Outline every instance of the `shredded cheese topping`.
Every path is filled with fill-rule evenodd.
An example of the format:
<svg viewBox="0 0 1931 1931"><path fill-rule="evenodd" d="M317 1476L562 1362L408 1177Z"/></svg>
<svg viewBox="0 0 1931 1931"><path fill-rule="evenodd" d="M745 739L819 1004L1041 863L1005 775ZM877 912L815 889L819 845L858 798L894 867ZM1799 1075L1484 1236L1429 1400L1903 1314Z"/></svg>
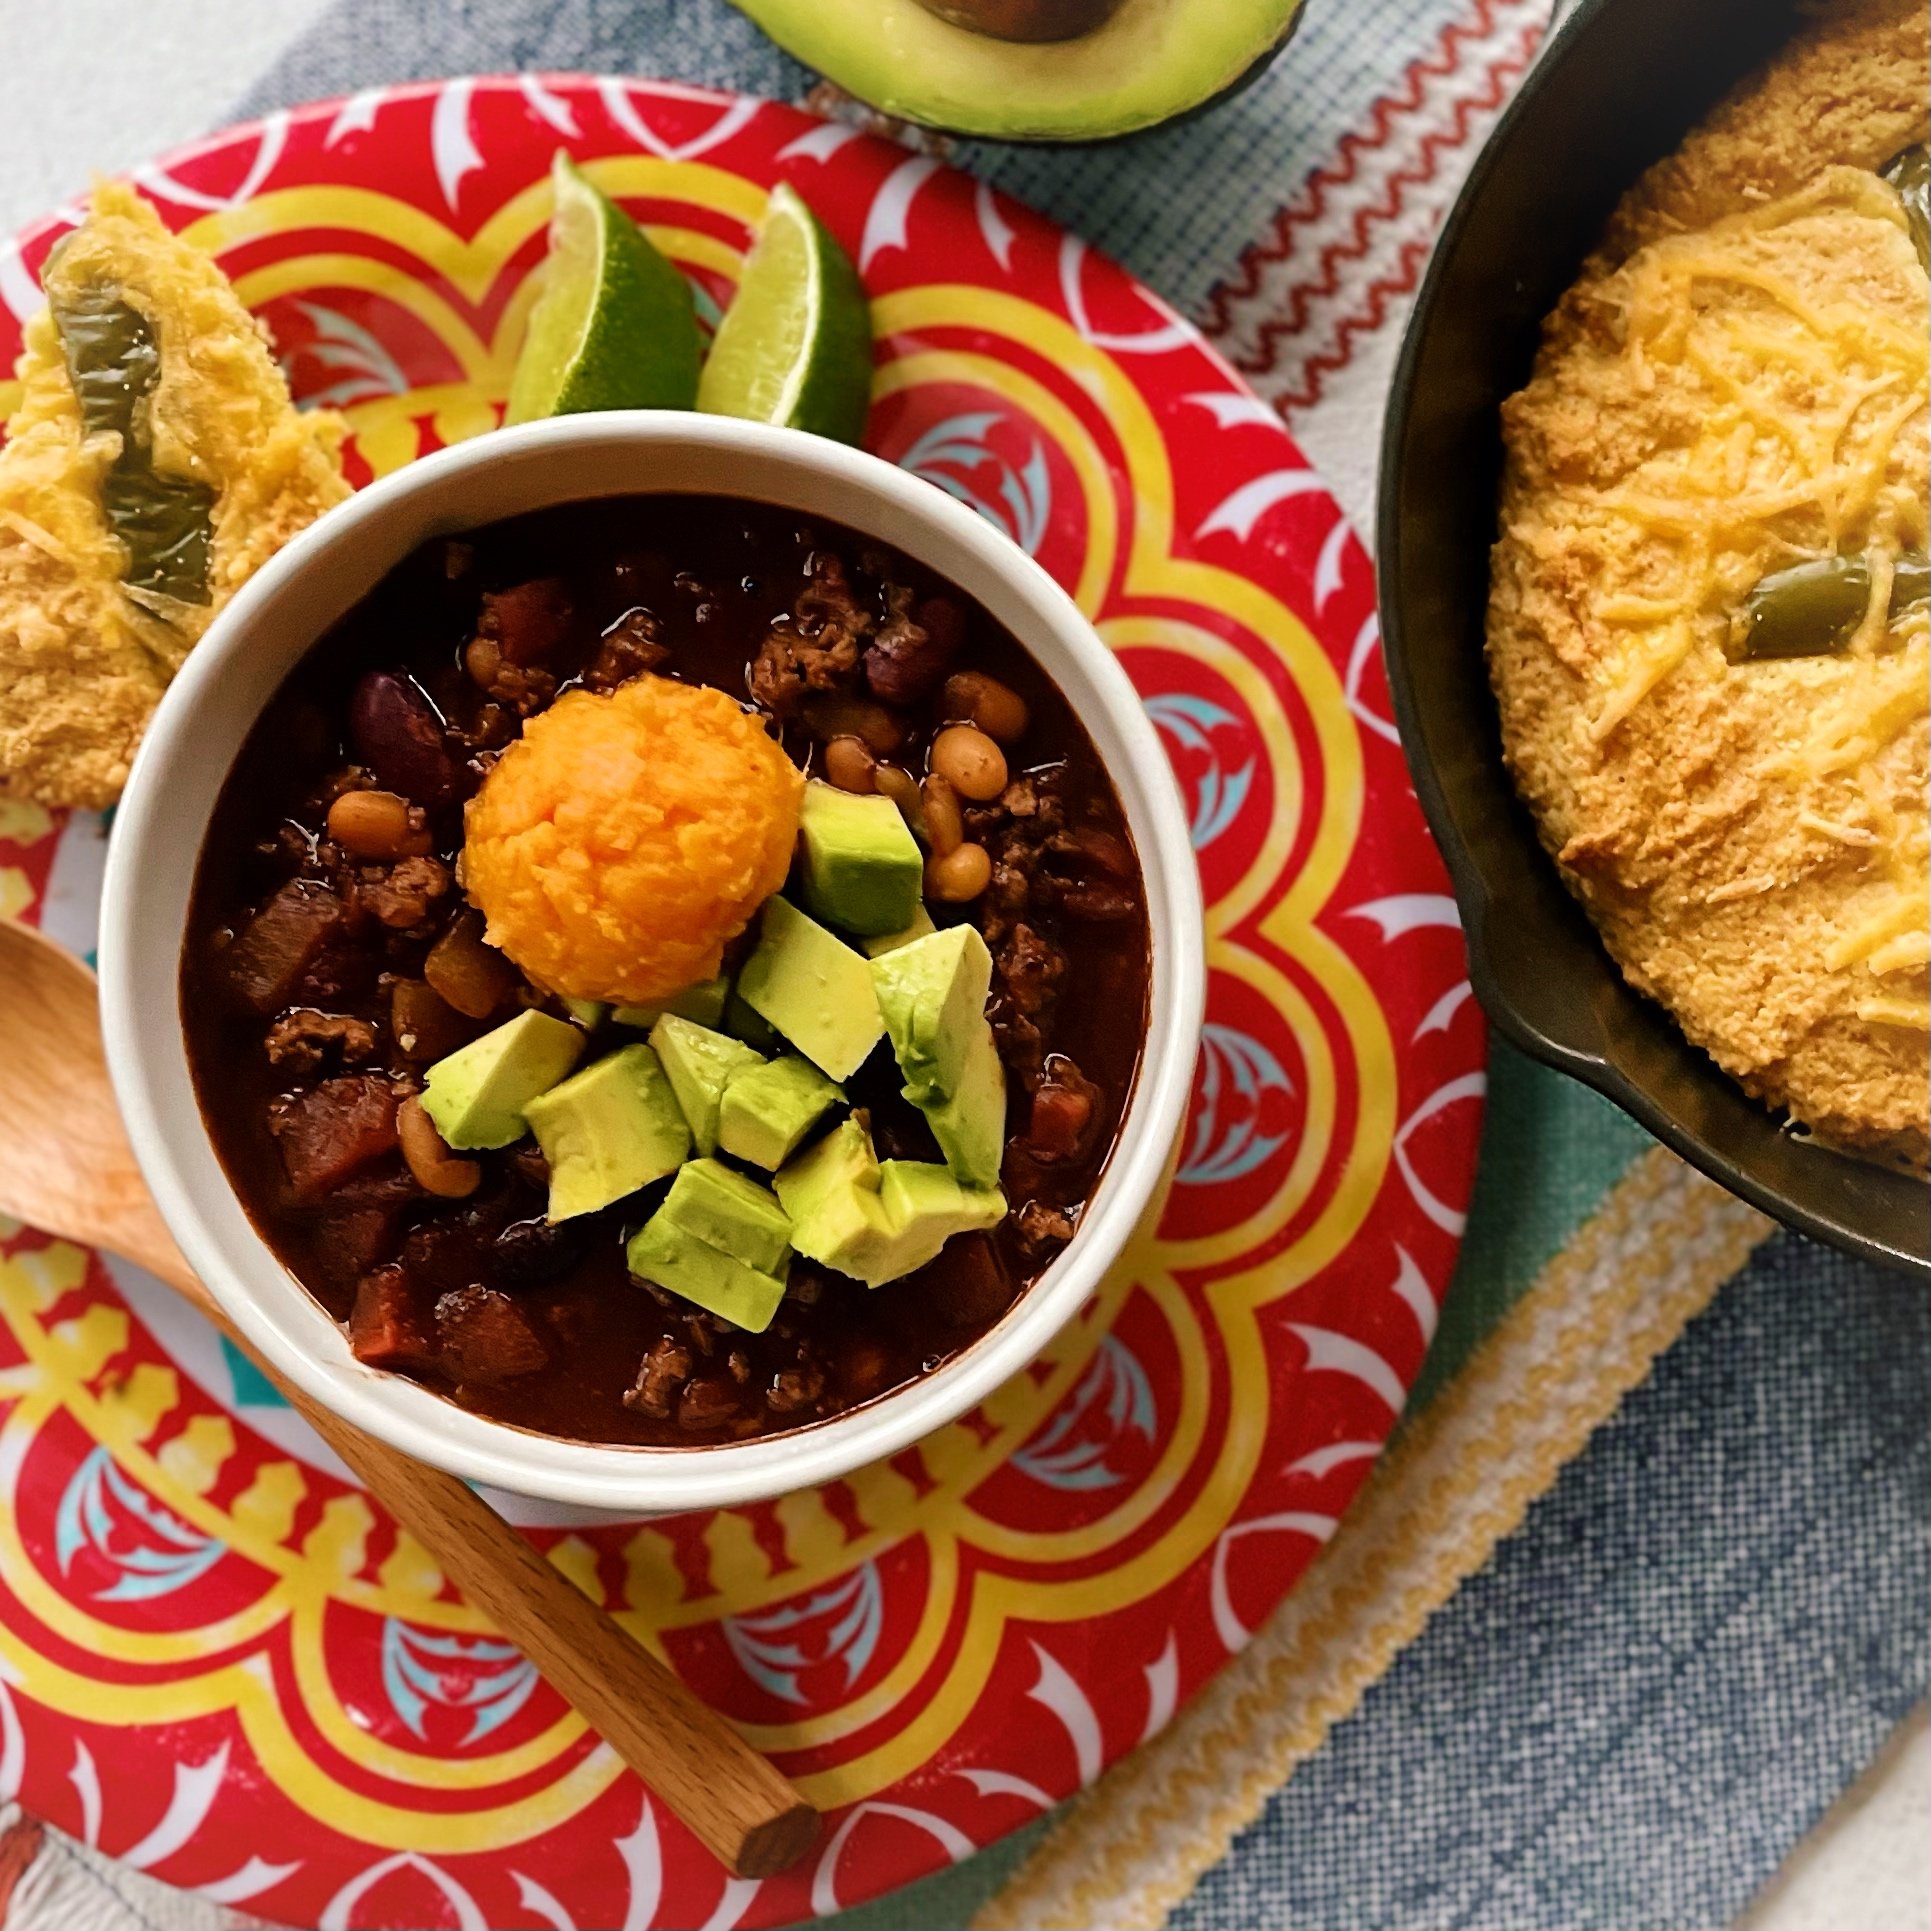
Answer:
<svg viewBox="0 0 1931 1931"><path fill-rule="evenodd" d="M1860 966L1877 980L1924 971L1931 954L1931 887L1922 801L1900 814L1874 779L1875 761L1931 713L1931 627L1922 604L1892 617L1889 606L1898 557L1926 545L1925 478L1899 477L1898 437L1927 410L1931 340L1849 291L1834 299L1802 287L1764 258L1760 237L1821 216L1852 217L1895 228L1908 248L1902 205L1887 184L1861 169L1832 167L1796 193L1644 249L1623 271L1623 351L1633 383L1654 394L1666 370L1693 377L1692 419L1680 442L1656 452L1620 484L1588 493L1596 512L1634 527L1647 561L1639 585L1620 585L1592 610L1609 643L1594 666L1592 706L1582 732L1598 748L1683 665L1704 653L1715 674L1753 676L1764 667L1727 663L1742 595L1763 576L1805 559L1858 554L1870 568L1869 600L1845 651L1861 672L1817 703L1782 772L1804 794L1800 824L1866 864L1870 882L1846 909L1847 928L1826 960L1833 970ZM1854 1006L1859 1017L1884 1026L1931 1027L1931 1006L1873 986ZM1713 890L1711 904L1775 888L1778 880L1749 878Z"/></svg>

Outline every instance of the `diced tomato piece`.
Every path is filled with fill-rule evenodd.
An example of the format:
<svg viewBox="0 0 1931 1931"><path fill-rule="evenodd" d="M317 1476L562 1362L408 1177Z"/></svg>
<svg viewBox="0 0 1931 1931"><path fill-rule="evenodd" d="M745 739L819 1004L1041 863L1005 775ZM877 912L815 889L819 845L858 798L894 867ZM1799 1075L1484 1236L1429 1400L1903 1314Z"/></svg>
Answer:
<svg viewBox="0 0 1931 1931"><path fill-rule="evenodd" d="M268 1016L287 1004L294 990L345 918L345 907L333 891L313 880L290 879L263 905L220 956L220 966L238 997L257 1013Z"/></svg>
<svg viewBox="0 0 1931 1931"><path fill-rule="evenodd" d="M504 658L514 665L526 667L541 662L565 640L571 622L572 606L567 587L557 578L536 579L498 592L483 593L480 633L496 642Z"/></svg>
<svg viewBox="0 0 1931 1931"><path fill-rule="evenodd" d="M498 1385L542 1368L549 1362L549 1350L517 1303L503 1292L471 1284L442 1296L435 1309L442 1350L442 1368L461 1384Z"/></svg>
<svg viewBox="0 0 1931 1931"><path fill-rule="evenodd" d="M327 1081L291 1100L273 1122L288 1178L297 1201L319 1201L365 1167L398 1147L395 1093L387 1080L374 1075L345 1077Z"/></svg>
<svg viewBox="0 0 1931 1931"><path fill-rule="evenodd" d="M437 1346L432 1317L403 1267L392 1264L365 1276L359 1285L349 1323L350 1344L356 1357L370 1367L418 1372L435 1364Z"/></svg>

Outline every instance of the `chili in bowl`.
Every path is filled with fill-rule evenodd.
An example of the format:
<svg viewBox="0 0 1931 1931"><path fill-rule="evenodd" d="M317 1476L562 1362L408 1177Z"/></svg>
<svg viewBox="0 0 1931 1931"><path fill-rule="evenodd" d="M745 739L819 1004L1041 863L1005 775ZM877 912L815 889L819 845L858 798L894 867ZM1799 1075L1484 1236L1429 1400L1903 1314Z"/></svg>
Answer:
<svg viewBox="0 0 1931 1931"><path fill-rule="evenodd" d="M742 1502L833 1478L942 1426L1022 1367L1091 1293L1158 1187L1188 1096L1203 993L1201 910L1184 815L1154 735L1124 675L1065 595L1001 533L924 482L833 443L732 421L640 414L549 421L444 452L371 487L279 557L224 615L164 704L137 764L111 845L101 966L109 1058L137 1154L181 1247L249 1338L313 1396L404 1450L491 1484L566 1503L652 1512Z"/></svg>

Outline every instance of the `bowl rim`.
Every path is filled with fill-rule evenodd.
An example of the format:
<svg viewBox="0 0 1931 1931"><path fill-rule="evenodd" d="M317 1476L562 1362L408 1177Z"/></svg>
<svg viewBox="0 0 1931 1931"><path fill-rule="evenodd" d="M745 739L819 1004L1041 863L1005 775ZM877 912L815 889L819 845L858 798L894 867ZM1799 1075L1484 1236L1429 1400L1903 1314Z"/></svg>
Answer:
<svg viewBox="0 0 1931 1931"><path fill-rule="evenodd" d="M1589 34L1618 0L1558 0L1551 25L1523 81L1474 157L1433 245L1397 354L1379 448L1375 528L1378 601L1383 648L1396 723L1417 796L1448 870L1463 921L1471 982L1486 1013L1507 1039L1526 1054L1604 1095L1672 1151L1745 1202L1799 1232L1888 1269L1931 1282L1931 1258L1894 1245L1852 1222L1797 1201L1706 1138L1684 1119L1656 1101L1604 1053L1562 1038L1527 1019L1503 989L1489 950L1493 898L1489 876L1464 837L1427 739L1412 671L1403 591L1405 543L1399 485L1429 328L1462 242L1489 184L1507 163L1513 134L1572 60L1586 57ZM1591 935L1618 987L1653 1008L1676 1034L1686 1052L1698 1053L1667 1008L1630 988L1591 925ZM1883 1172L1888 1169L1819 1143L1818 1153ZM1536 838L1541 863L1554 866ZM1710 1060L1712 1074L1732 1079Z"/></svg>
<svg viewBox="0 0 1931 1931"><path fill-rule="evenodd" d="M137 755L109 838L98 954L108 1070L138 1163L182 1252L247 1341L311 1399L404 1452L470 1480L550 1503L639 1516L739 1505L822 1484L895 1454L969 1410L1034 1359L1086 1304L1163 1188L1190 1095L1205 1000L1204 905L1182 797L1154 726L1124 669L1062 587L1005 533L931 483L871 454L796 431L685 411L573 415L491 432L406 464L329 511L266 563L215 618L158 706ZM651 492L779 502L888 540L956 583L957 567L931 561L932 549L981 573L960 588L998 613L1061 690L1096 707L1081 712L1119 796L1142 864L1151 954L1147 1029L1135 1081L1099 1186L1073 1240L993 1328L941 1368L836 1418L739 1443L666 1447L574 1442L474 1415L410 1379L355 1362L344 1333L256 1231L214 1152L189 1071L179 1008L188 894L153 883L149 856L190 836L172 782L192 767L210 807L267 695L230 725L213 710L224 677L303 585L321 581L350 545L382 545L382 532L413 532L323 605L329 614L288 625L264 657L275 665L270 694L335 619L422 540L556 504ZM652 480L574 487L575 464L621 463L675 448L702 470L743 470L765 481L738 486ZM532 465L542 479L519 507L437 521L435 505ZM163 1017L152 966L156 925L170 933ZM193 818L190 880L206 835L206 811ZM893 527L887 535L847 508L852 497ZM768 486L781 477L802 495L786 504Z"/></svg>

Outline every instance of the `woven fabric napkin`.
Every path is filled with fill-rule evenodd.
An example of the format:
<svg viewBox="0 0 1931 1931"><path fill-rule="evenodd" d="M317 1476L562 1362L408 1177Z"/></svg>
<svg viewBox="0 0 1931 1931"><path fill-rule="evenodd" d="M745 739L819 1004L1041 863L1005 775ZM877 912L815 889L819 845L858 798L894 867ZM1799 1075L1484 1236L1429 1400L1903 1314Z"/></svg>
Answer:
<svg viewBox="0 0 1931 1931"><path fill-rule="evenodd" d="M1497 1048L1480 1184L1461 1266L1407 1424L1330 1548L1255 1641L1166 1732L1055 1816L949 1873L838 1921L860 1931L921 1927L1365 1931L1718 1926L1735 1916L1931 1683L1931 1303L1905 1285L1796 1241L1692 1174L1599 1100ZM1195 318L1286 419L1365 533L1393 349L1435 227L1470 156L1534 54L1547 0L1312 0L1298 36L1257 83L1180 126L1084 150L957 145L950 157L1078 230ZM415 77L534 68L660 75L827 104L815 81L720 0L341 0L241 104L248 111ZM13 1889L12 1923L215 1927L234 1915L156 1889L21 1819L0 1840L0 1898Z"/></svg>

